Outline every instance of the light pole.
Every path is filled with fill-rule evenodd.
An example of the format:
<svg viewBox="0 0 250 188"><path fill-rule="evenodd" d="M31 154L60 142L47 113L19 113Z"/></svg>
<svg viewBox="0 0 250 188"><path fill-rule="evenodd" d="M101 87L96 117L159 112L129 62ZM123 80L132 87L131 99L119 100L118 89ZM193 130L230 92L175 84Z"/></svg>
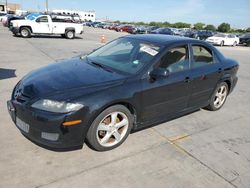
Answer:
<svg viewBox="0 0 250 188"><path fill-rule="evenodd" d="M6 5L5 6L6 14L8 11L8 7L7 9L8 3L8 1L6 0L5 3Z"/></svg>
<svg viewBox="0 0 250 188"><path fill-rule="evenodd" d="M46 0L46 11L48 14L48 0Z"/></svg>

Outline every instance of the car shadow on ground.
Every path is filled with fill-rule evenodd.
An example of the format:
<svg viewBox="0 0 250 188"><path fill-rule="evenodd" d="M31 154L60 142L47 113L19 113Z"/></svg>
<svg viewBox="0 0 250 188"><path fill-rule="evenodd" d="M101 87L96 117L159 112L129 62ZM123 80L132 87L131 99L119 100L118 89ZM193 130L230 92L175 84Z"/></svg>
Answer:
<svg viewBox="0 0 250 188"><path fill-rule="evenodd" d="M7 79L11 78L16 77L15 71L17 70L13 69L6 69L0 68L0 80Z"/></svg>
<svg viewBox="0 0 250 188"><path fill-rule="evenodd" d="M59 35L38 35L30 37L33 38L44 38L59 39L66 39L66 38ZM74 39L67 39L67 40L82 39L83 39L83 37L77 36L76 35ZM22 38L22 37L18 35L17 37L17 35L13 35L13 36L18 38Z"/></svg>

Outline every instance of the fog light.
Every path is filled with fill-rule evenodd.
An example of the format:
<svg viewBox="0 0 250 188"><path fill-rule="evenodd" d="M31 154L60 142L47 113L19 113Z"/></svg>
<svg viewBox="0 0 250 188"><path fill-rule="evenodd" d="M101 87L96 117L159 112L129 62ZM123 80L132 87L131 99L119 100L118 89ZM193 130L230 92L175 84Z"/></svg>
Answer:
<svg viewBox="0 0 250 188"><path fill-rule="evenodd" d="M57 141L59 137L59 134L57 133L50 133L42 132L41 135L41 137L47 140L53 141Z"/></svg>

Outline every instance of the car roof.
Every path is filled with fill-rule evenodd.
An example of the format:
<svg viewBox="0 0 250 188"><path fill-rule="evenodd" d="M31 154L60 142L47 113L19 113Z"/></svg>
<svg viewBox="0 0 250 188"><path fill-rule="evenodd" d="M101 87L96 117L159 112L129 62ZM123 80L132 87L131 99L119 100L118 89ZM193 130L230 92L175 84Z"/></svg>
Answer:
<svg viewBox="0 0 250 188"><path fill-rule="evenodd" d="M170 35L154 34L144 34L142 35L128 35L124 37L126 38L130 38L134 39L148 41L146 42L152 43L156 43L162 45L166 45L174 43L185 42L183 43L194 42L200 42L200 41L195 39L184 37L174 36Z"/></svg>

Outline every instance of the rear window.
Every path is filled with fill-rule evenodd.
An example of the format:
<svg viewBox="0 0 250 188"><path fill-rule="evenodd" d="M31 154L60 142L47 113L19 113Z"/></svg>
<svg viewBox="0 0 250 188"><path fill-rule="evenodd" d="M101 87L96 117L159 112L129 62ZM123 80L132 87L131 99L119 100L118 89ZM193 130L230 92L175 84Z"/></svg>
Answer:
<svg viewBox="0 0 250 188"><path fill-rule="evenodd" d="M194 45L192 46L193 54L193 66L194 68L198 67L207 66L205 65L213 64L214 62L213 54L211 50L203 46L199 45Z"/></svg>

